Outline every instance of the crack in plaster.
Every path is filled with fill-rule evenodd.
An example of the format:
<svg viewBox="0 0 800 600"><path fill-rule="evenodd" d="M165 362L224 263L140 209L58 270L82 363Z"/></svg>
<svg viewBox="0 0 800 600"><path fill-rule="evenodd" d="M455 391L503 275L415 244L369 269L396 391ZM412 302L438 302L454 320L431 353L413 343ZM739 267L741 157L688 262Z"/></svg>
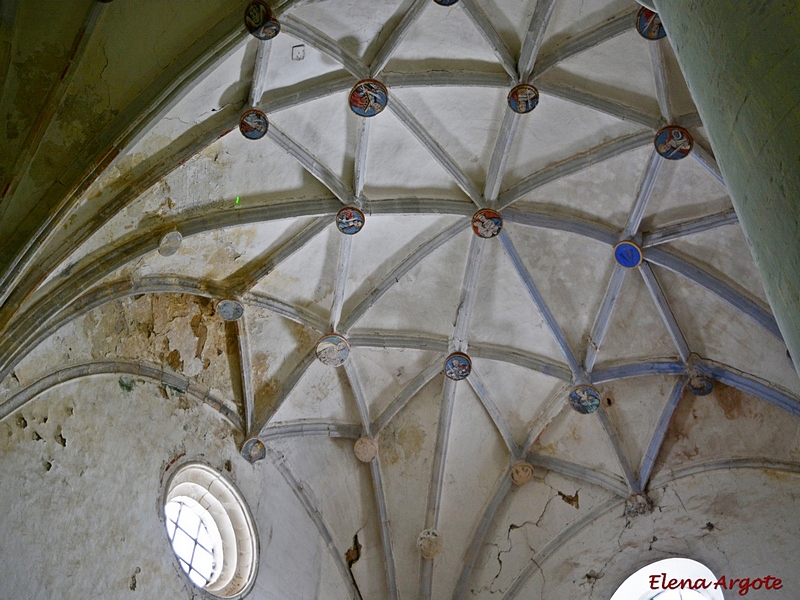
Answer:
<svg viewBox="0 0 800 600"><path fill-rule="evenodd" d="M493 546L499 549L496 558L500 567L488 586L483 586L480 591L486 590L491 594L500 593L504 593L506 589L491 589L502 573L503 563L501 555L510 553L513 549L513 542L511 539L511 532L525 527L531 525L538 527L545 515L548 508L553 500L558 497L561 492L550 496L543 509L536 521L528 520L520 524L513 523L509 524L506 537L508 544L507 549L503 549L497 544L487 544L487 546ZM535 553L535 549L530 546L526 536L525 541L530 551ZM541 573L541 567L531 556L530 561L535 563ZM542 590L544 587L544 575L542 571L543 585ZM545 483L552 490L554 489L549 484ZM470 590L474 594L476 590Z"/></svg>
<svg viewBox="0 0 800 600"><path fill-rule="evenodd" d="M361 555L362 546L359 541L358 537L358 532L353 537L353 546L345 552L345 558L352 582L355 590L358 596L359 600L363 600L358 584L352 569L352 566L360 559ZM363 526L359 531L360 532Z"/></svg>

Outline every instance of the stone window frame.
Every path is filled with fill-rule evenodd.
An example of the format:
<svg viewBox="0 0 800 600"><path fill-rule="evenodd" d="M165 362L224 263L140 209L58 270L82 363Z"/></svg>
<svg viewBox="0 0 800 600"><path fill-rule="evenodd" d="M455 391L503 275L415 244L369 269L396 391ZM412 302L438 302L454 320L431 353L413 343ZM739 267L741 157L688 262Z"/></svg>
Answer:
<svg viewBox="0 0 800 600"><path fill-rule="evenodd" d="M164 483L159 506L159 517L164 527L164 541L168 544L176 566L192 585L199 597L211 599L220 598L237 600L243 598L251 591L257 575L259 554L259 542L254 520L245 499L232 482L218 470L201 461L186 461L176 465L171 465L172 472ZM196 502L210 514L221 540L221 564L215 567L215 578L206 586L202 588L191 582L181 566L166 533L166 520L165 507L168 502L182 497L188 498Z"/></svg>

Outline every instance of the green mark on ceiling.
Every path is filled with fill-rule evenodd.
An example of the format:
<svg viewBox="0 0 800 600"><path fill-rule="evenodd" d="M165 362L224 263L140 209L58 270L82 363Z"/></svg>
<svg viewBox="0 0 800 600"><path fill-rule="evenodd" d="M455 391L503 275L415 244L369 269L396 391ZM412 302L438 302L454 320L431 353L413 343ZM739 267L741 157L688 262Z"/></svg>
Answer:
<svg viewBox="0 0 800 600"><path fill-rule="evenodd" d="M127 392L131 392L134 388L136 383L132 378L121 376L118 381L120 387L123 391Z"/></svg>

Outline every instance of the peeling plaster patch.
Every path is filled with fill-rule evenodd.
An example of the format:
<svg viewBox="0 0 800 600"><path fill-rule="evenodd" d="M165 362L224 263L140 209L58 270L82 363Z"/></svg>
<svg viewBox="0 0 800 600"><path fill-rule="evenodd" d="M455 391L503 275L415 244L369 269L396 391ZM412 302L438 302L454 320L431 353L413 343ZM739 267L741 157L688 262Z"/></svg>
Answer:
<svg viewBox="0 0 800 600"><path fill-rule="evenodd" d="M184 452L194 457L204 455L220 466L235 456L234 434L227 422L208 410L181 411L169 403L151 400L158 395L156 384L140 383L130 392L121 391L116 377L104 376L63 384L45 393L24 408L25 429L17 428L15 416L0 423L0 471L6 484L0 492L0 503L7 508L7 518L0 520L0 538L17 540L21 548L12 553L0 551L4 591L16 590L15 597L52 598L52 590L58 590L57 596L70 598L121 597L131 593L132 576L136 581L136 590L144 598L170 598L187 597L182 591L182 581L172 570L172 554L155 506L164 459ZM44 564L50 565L40 576L30 577L31 569ZM30 441L29 434L34 426L43 439L37 442ZM93 523L92 536L86 536L86 524ZM35 541L48 538L47 549ZM69 443L62 446L59 435ZM59 556L55 562L45 556ZM25 502L12 500L24 496Z"/></svg>
<svg viewBox="0 0 800 600"><path fill-rule="evenodd" d="M352 570L353 565L361 558L361 554L362 546L359 541L357 532L353 537L353 546L347 550L345 554L345 558L350 576L359 598L360 600L362 597L358 584Z"/></svg>
<svg viewBox="0 0 800 600"><path fill-rule="evenodd" d="M698 397L688 393L684 394L673 416L653 472L656 479L669 471L684 468L690 464L737 458L769 459L796 462L800 456L800 433L793 419L787 418L787 413L781 409L729 386L716 382L714 389L708 396Z"/></svg>
<svg viewBox="0 0 800 600"><path fill-rule="evenodd" d="M124 298L99 307L65 325L32 351L16 368L15 373L22 385L28 385L43 377L68 366L97 361L120 360L151 363L164 369L178 372L202 385L219 398L234 398L231 379L231 366L226 352L225 323L215 315L212 301L206 298L177 294L146 294ZM134 377L126 376L122 383L133 381Z"/></svg>
<svg viewBox="0 0 800 600"><path fill-rule="evenodd" d="M392 422L381 434L379 440L380 453L381 459L390 464L394 464L401 460L412 461L416 458L423 446L426 436L424 428L412 418L406 419L404 423Z"/></svg>
<svg viewBox="0 0 800 600"><path fill-rule="evenodd" d="M743 412L743 401L746 395L737 389L719 382L715 382L715 391L714 398L727 419L732 420L740 418Z"/></svg>
<svg viewBox="0 0 800 600"><path fill-rule="evenodd" d="M137 582L136 575L140 574L141 572L141 568L137 566L134 571L132 576L131 577L129 587L131 591L136 591L137 586Z"/></svg>
<svg viewBox="0 0 800 600"><path fill-rule="evenodd" d="M61 426L59 425L56 430L55 439L55 441L61 445L62 447L66 447L67 443L66 439L63 435L61 431Z"/></svg>
<svg viewBox="0 0 800 600"><path fill-rule="evenodd" d="M577 491L572 495L568 495L558 490L558 494L564 502L572 506L577 509L579 509L579 496Z"/></svg>

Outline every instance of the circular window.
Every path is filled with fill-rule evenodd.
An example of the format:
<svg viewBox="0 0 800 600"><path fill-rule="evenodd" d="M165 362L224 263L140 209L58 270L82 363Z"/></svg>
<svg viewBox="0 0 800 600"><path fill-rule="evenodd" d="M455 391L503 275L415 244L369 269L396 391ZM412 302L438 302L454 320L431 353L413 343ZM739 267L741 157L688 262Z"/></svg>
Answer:
<svg viewBox="0 0 800 600"><path fill-rule="evenodd" d="M712 585L718 580L709 568L694 560L683 558L671 558L652 563L640 569L627 578L612 596L610 600L724 600L722 592Z"/></svg>
<svg viewBox="0 0 800 600"><path fill-rule="evenodd" d="M242 496L228 480L215 470L201 463L189 463L178 468L168 481L163 504L166 530L168 539L181 567L194 585L218 598L241 598L250 590L256 575L258 543L252 518Z"/></svg>

